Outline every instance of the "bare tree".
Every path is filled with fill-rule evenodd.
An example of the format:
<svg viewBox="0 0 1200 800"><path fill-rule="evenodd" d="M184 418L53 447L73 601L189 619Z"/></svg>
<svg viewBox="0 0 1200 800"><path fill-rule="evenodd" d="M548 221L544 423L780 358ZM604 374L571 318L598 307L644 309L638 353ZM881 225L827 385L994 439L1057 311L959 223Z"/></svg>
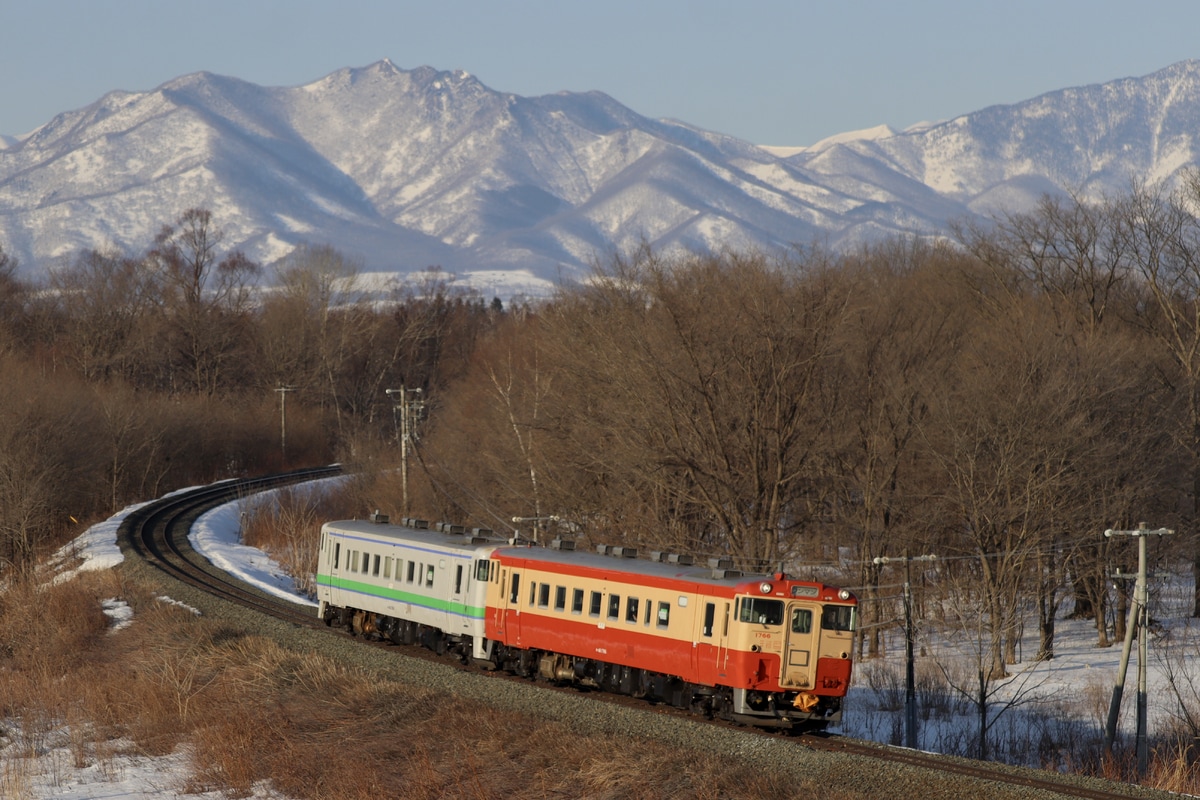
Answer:
<svg viewBox="0 0 1200 800"><path fill-rule="evenodd" d="M157 279L165 314L169 341L174 350L176 370L184 388L211 396L221 387L235 382L230 373L237 363L238 357L247 353L250 282L260 268L237 250L221 256L222 233L214 225L209 210L189 209L172 225L163 227L145 261Z"/></svg>
<svg viewBox="0 0 1200 800"><path fill-rule="evenodd" d="M860 568L859 585L865 587L863 630L869 656L879 655L884 612L878 593L880 567L874 563L875 556L900 553L911 546L913 554L924 544L930 520L920 509L920 498L928 493L929 464L924 455L919 431L929 412L929 392L939 389L932 377L942 372L958 349L964 324L954 284L945 274L962 255L914 242L894 242L869 250L842 266L853 286L843 337L839 341L840 367L826 383L839 397L833 411L829 466L836 502L830 504L835 526L845 532L839 541L855 541Z"/></svg>
<svg viewBox="0 0 1200 800"><path fill-rule="evenodd" d="M149 342L141 327L148 325L148 317L154 302L152 280L139 261L114 254L91 250L83 253L68 266L51 270L50 283L61 320L64 349L74 366L86 380L117 378L134 379L141 366L140 362L147 354L140 349Z"/></svg>
<svg viewBox="0 0 1200 800"><path fill-rule="evenodd" d="M1119 215L1128 239L1128 256L1145 292L1145 300L1132 306L1135 320L1154 336L1173 362L1173 369L1162 376L1176 393L1184 410L1177 436L1189 462L1191 506L1187 521L1191 528L1200 517L1200 219L1196 216L1200 205L1200 173L1192 172L1178 190L1170 193L1163 184L1142 184L1135 186ZM1193 536L1189 542L1193 550L1193 571L1197 579L1192 616L1200 616L1200 541Z"/></svg>
<svg viewBox="0 0 1200 800"><path fill-rule="evenodd" d="M589 468L598 480L615 480L635 487L642 497L662 496L674 509L688 509L693 548L725 551L756 569L777 564L801 554L796 537L820 504L819 447L829 419L821 382L847 302L843 282L816 257L806 263L774 263L762 256L728 254L673 263L644 252L632 260L617 262L576 295L564 298L548 316L547 346L558 347L556 362L568 377L564 384L584 393L566 429L600 427L609 444L588 449Z"/></svg>

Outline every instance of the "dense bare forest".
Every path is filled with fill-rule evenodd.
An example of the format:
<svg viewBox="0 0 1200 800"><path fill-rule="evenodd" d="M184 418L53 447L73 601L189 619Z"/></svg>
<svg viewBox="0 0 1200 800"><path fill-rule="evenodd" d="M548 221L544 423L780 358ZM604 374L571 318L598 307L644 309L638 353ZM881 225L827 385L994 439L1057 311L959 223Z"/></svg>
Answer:
<svg viewBox="0 0 1200 800"><path fill-rule="evenodd" d="M984 621L988 672L1003 675L1023 624L1038 619L1042 659L1053 654L1054 618L1065 602L1095 619L1101 644L1111 637L1107 571L1135 560L1130 545L1101 535L1145 520L1180 531L1155 557L1197 561L1195 528L1200 468L1200 178L1175 191L1144 184L1104 203L1048 197L1035 211L960 230L956 242L889 241L848 255L799 248L784 258L741 252L668 259L645 248L597 267L592 281L533 304L452 293L435 269L423 284L365 292L352 261L327 247L298 250L271 275L221 244L219 221L204 209L185 212L142 254L86 252L54 269L42 286L21 281L11 259L0 257L0 568L18 568L85 522L181 485L338 459L374 468L398 465L402 427L412 429L404 490L392 471L370 491L379 508L422 516L508 530L514 517L545 519L522 529L731 558L746 568L798 571L817 565L859 591L870 624L885 606L870 602L883 577L873 557L935 552L939 584L959 587L956 608ZM866 624L862 647L874 652L879 628ZM417 388L423 403L404 404Z"/></svg>

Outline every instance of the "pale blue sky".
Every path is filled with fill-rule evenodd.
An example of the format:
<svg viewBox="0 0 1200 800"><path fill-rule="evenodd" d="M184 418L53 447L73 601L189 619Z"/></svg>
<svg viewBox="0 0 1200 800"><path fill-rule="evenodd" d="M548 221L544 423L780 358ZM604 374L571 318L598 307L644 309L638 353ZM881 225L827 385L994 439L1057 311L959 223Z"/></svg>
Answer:
<svg viewBox="0 0 1200 800"><path fill-rule="evenodd" d="M967 0L751 0L720 2L661 0L547 0L434 2L331 0L0 0L0 133L20 136L60 113L88 105L110 90L146 91L183 74L204 70L272 86L302 85L345 66L364 66L385 57L404 70L423 65L471 72L492 89L529 96L556 92L601 90L643 115L676 119L766 145L804 145L836 133L885 123L900 127L1018 101L1055 89L1144 75L1181 60L1200 57L1200 0L1007 0L998 3Z"/></svg>

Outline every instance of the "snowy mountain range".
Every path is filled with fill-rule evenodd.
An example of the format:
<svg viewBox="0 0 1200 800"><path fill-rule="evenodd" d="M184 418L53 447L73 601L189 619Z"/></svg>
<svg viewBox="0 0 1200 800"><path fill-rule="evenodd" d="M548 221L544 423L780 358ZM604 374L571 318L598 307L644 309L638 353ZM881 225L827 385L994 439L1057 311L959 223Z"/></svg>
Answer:
<svg viewBox="0 0 1200 800"><path fill-rule="evenodd" d="M899 132L883 127L836 136L809 147L768 148L678 122L645 118L600 92L564 93L530 98L494 91L462 71L402 70L385 60L360 69L342 69L304 87L267 87L207 73L188 74L146 93L112 92L86 108L61 114L24 138L0 137L0 244L33 275L89 247L142 253L159 229L189 207L209 208L229 245L268 265L303 243L328 244L361 263L366 272L410 273L435 265L477 286L538 293L644 241L661 251L757 248L768 251L816 241L838 248L895 234L940 234L956 218L1026 207L1044 193L1069 188L1090 196L1127 190L1133 178L1163 179L1200 163L1200 61L1181 62L1148 76L1063 90Z"/></svg>

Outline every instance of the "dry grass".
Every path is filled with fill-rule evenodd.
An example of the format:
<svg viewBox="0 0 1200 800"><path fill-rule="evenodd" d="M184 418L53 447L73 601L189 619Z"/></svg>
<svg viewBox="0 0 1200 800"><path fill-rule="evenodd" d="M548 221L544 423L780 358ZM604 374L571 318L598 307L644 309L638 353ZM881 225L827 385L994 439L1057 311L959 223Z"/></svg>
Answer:
<svg viewBox="0 0 1200 800"><path fill-rule="evenodd" d="M122 583L117 573L87 573L64 586L39 588L30 580L7 585L0 599L0 796L26 796L30 778L22 769L23 756L66 745L74 767L108 763L121 754L163 755L185 746L194 767L186 788L247 797L262 781L296 799L399 797L421 799L658 798L672 796L702 799L789 798L812 791L834 800L856 796L786 774L761 771L711 755L678 750L653 742L584 735L532 714L500 711L350 669L319 655L286 650L275 642L156 599L149 589ZM1200 790L1196 753L1187 747L1164 744L1157 748L1146 785L1184 793ZM1127 781L1136 779L1128 756L1118 759L1069 757L1079 770ZM135 608L134 624L113 633L100 609L102 600L118 596Z"/></svg>
<svg viewBox="0 0 1200 800"><path fill-rule="evenodd" d="M270 554L293 580L299 590L315 598L314 576L317 568L320 528L323 521L352 517L361 512L352 486L343 485L340 489L309 491L302 487L289 487L267 495L251 497L243 502L242 540L246 544L261 549Z"/></svg>
<svg viewBox="0 0 1200 800"><path fill-rule="evenodd" d="M381 797L486 799L493 798L784 798L815 789L702 755L675 750L649 741L615 741L611 737L585 736L533 715L498 711L349 669L318 655L288 651L272 641L159 601L147 589L121 584L113 573L89 573L64 586L36 588L30 581L11 586L0 597L0 640L8 645L0 656L0 715L4 728L0 795L21 797L28 780L21 769L22 756L67 741L75 766L104 762L123 752L160 756L185 745L193 763L189 790L222 790L231 796L246 796L263 780L290 797L350 800ZM111 633L100 602L118 595L135 609L133 625Z"/></svg>

